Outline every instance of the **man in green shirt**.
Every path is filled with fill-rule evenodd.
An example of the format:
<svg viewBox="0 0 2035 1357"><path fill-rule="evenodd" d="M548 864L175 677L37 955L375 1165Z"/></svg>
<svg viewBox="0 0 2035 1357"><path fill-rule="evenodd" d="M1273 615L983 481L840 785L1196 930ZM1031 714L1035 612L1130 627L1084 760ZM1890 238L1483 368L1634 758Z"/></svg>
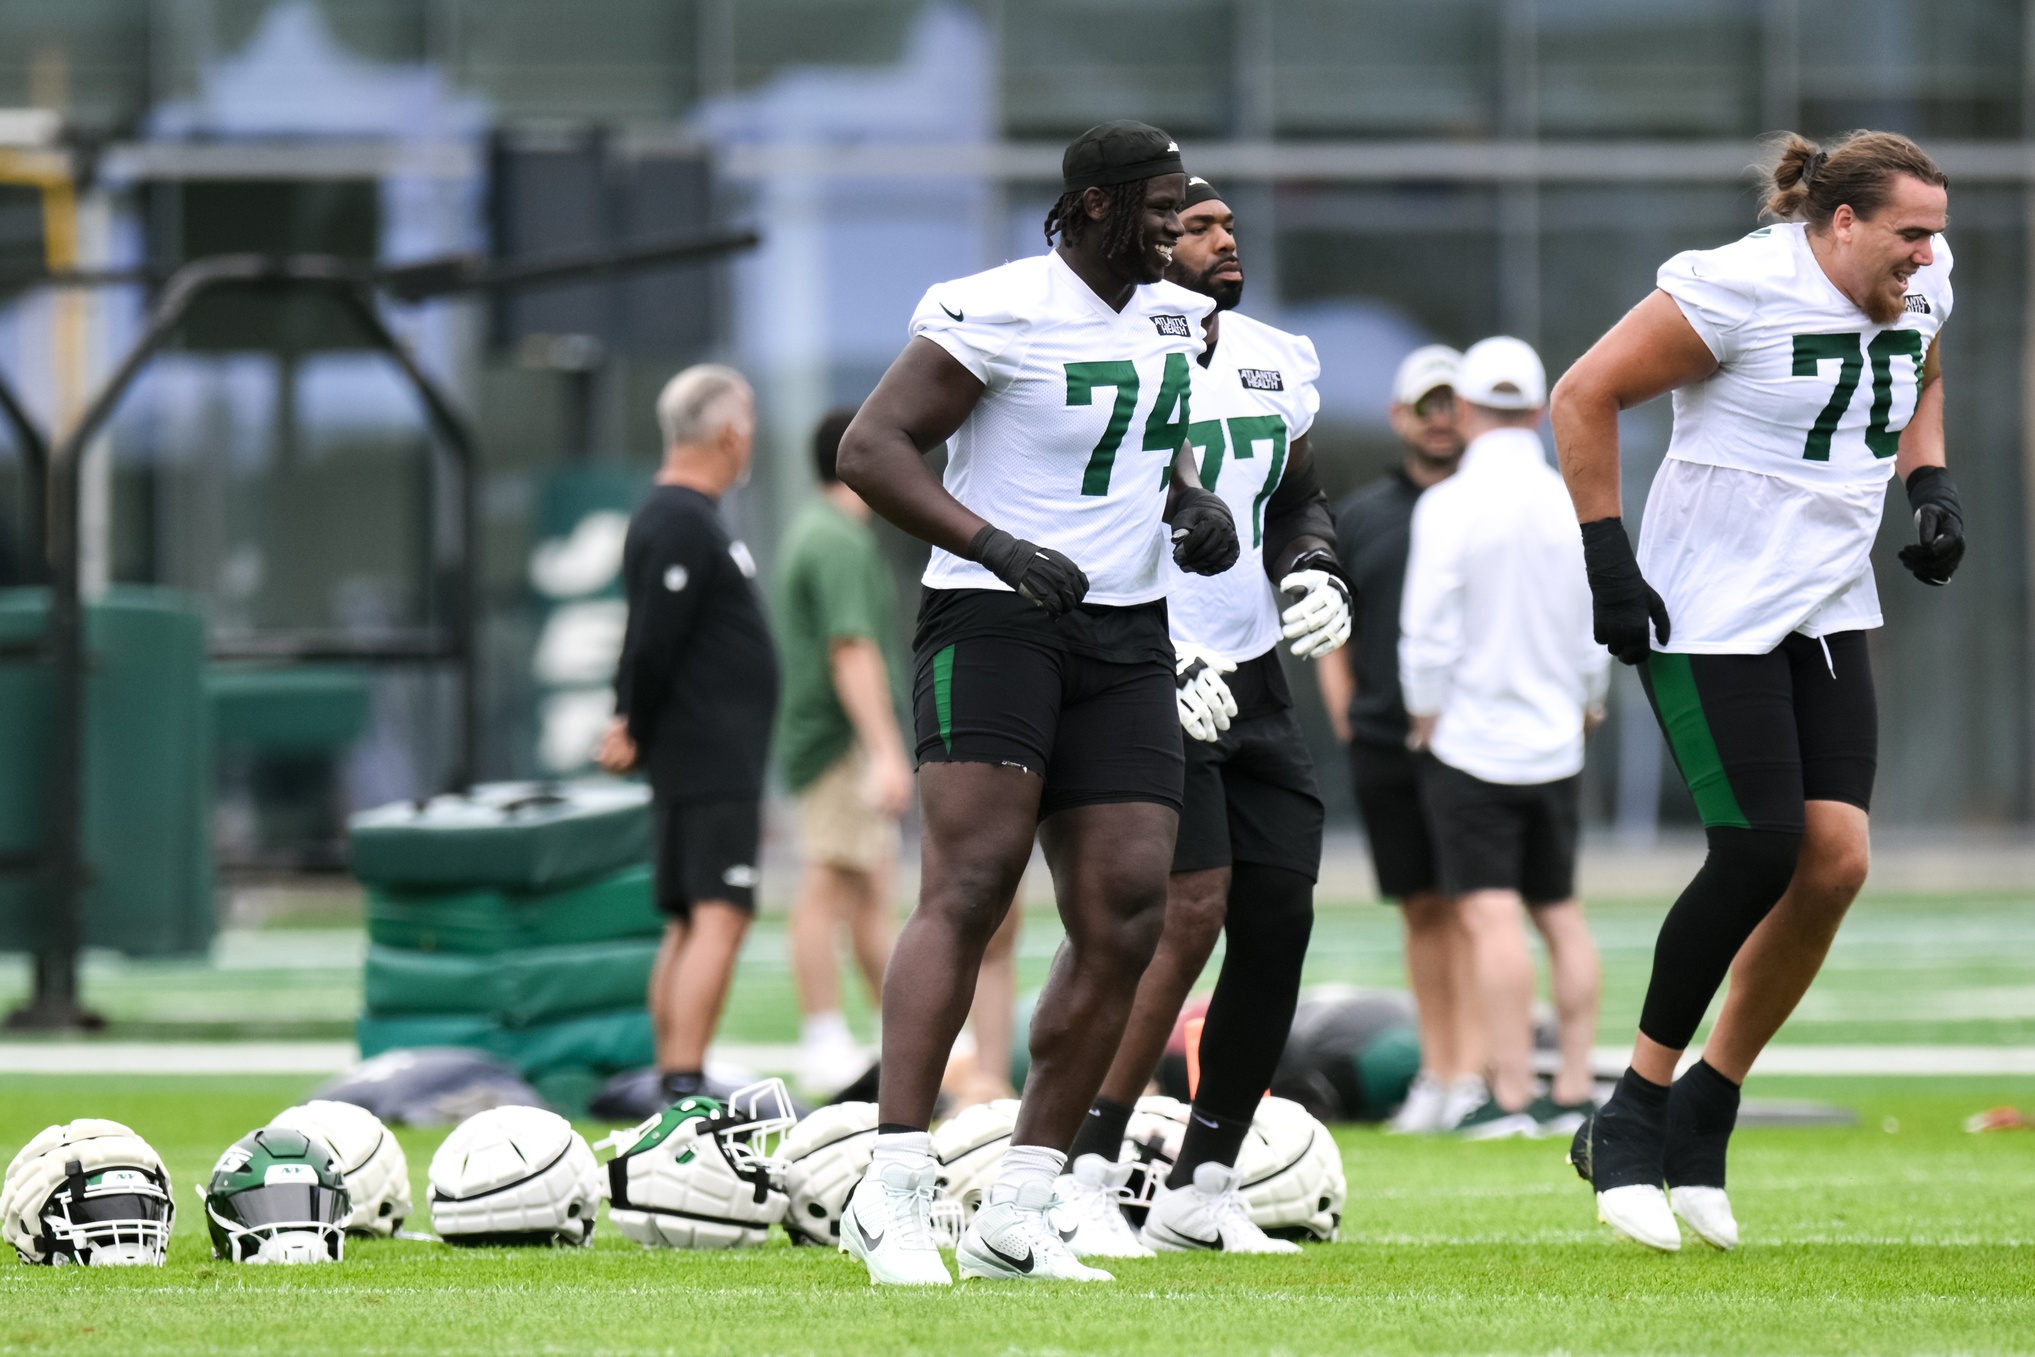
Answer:
<svg viewBox="0 0 2035 1357"><path fill-rule="evenodd" d="M790 920L791 959L804 1017L798 1080L810 1096L831 1096L863 1073L869 1062L842 1019L835 950L837 930L845 921L857 964L877 1004L892 938L891 919L899 843L898 822L913 796L913 780L893 702L894 588L860 497L837 479L835 468L838 443L855 411L830 411L815 432L813 449L821 492L795 517L781 550L775 617L785 678L774 743L786 781L798 797L804 870Z"/></svg>

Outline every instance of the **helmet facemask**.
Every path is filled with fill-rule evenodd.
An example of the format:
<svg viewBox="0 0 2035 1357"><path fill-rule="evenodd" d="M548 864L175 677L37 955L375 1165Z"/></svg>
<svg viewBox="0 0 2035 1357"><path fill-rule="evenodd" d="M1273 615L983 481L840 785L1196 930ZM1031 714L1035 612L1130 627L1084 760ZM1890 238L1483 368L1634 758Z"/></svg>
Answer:
<svg viewBox="0 0 2035 1357"><path fill-rule="evenodd" d="M42 1250L51 1264L160 1266L164 1262L175 1211L165 1178L141 1167L112 1167L87 1175L80 1160L67 1160L63 1185L50 1196L38 1217L43 1230Z"/></svg>

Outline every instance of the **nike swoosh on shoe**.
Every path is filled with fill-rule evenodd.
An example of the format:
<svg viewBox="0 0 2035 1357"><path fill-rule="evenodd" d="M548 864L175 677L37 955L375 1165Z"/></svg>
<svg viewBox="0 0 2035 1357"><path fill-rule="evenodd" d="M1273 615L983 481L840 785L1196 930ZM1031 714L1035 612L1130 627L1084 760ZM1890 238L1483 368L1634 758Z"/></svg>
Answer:
<svg viewBox="0 0 2035 1357"><path fill-rule="evenodd" d="M1177 1239L1200 1247L1218 1251L1224 1251L1224 1244L1220 1233L1213 1239L1205 1239L1187 1235L1182 1232L1162 1224L1160 1228Z"/></svg>
<svg viewBox="0 0 2035 1357"><path fill-rule="evenodd" d="M887 1235L887 1231L872 1235L861 1222L858 1216L855 1220L855 1226L862 1239L864 1248L873 1253L879 1248L883 1240Z"/></svg>
<svg viewBox="0 0 2035 1357"><path fill-rule="evenodd" d="M1036 1260L1030 1251L1021 1259L1004 1252L986 1238L981 1241L987 1249L998 1258L1020 1272L1029 1274L1034 1268Z"/></svg>

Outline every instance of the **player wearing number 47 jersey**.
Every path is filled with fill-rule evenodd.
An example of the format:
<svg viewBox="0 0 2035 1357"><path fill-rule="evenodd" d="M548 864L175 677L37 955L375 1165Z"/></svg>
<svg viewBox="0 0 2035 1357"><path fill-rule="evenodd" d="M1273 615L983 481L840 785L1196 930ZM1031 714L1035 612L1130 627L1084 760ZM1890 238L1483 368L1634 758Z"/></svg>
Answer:
<svg viewBox="0 0 2035 1357"><path fill-rule="evenodd" d="M1186 181L1177 146L1156 127L1108 123L1079 137L1063 158L1065 190L1046 220L1051 253L932 288L912 316L910 343L862 407L840 445L840 476L878 512L934 545L915 645L914 720L925 820L921 897L893 952L885 983L880 1119L871 1169L843 1213L842 1241L880 1283L949 1283L926 1214L936 1170L927 1133L943 1068L965 1016L984 949L1010 903L1037 837L1045 851L1067 937L1031 1021L1031 1071L1000 1173L956 1249L964 1277L1110 1281L1074 1258L1050 1215L1065 1151L1103 1077L1159 931L1181 800L1182 760L1165 605L1167 555L1188 571L1219 573L1239 555L1232 513L1192 477L1189 361L1201 353L1210 299L1161 281L1177 240ZM944 485L932 477L921 455L952 439Z"/></svg>
<svg viewBox="0 0 2035 1357"><path fill-rule="evenodd" d="M1207 352L1192 363L1194 420L1188 431L1203 486L1223 496L1235 517L1244 553L1231 569L1208 577L1170 570L1169 606L1187 761L1186 790L1159 948L1140 983L1132 1015L1114 1062L1070 1152L1073 1170L1058 1185L1078 1226L1071 1245L1079 1255L1138 1256L1158 1249L1293 1253L1298 1245L1269 1237L1247 1217L1239 1195L1236 1161L1291 1027L1312 921L1312 890L1320 859L1323 812L1277 651L1283 639L1309 659L1332 651L1350 635L1350 608L1333 549L1334 525L1316 478L1307 436L1318 408L1318 364L1312 343L1235 312L1244 285L1231 209L1205 180L1191 179L1169 278L1218 300ZM1138 1236L1129 1227L1117 1199L1132 1167L1118 1161L1132 1107L1156 1069L1182 1004L1223 933L1228 945L1199 1042L1199 1084L1180 1153Z"/></svg>
<svg viewBox="0 0 2035 1357"><path fill-rule="evenodd" d="M1660 269L1658 288L1581 359L1555 390L1553 412L1558 450L1583 531L1598 640L1639 672L1707 831L1707 860L1663 921L1630 1068L1594 1123L1578 1133L1570 1158L1595 1188L1601 1219L1659 1250L1679 1247L1678 1216L1713 1246L1735 1247L1739 1231L1725 1192L1725 1156L1745 1073L1809 986L1867 869L1867 815L1876 762L1876 712L1864 631L1882 623L1869 559L1890 474L1903 478L1919 541L1901 550L1900 561L1925 584L1947 584L1964 551L1961 512L1945 466L1938 334L1952 307L1946 176L1906 137L1866 131L1825 150L1790 134L1773 169L1766 211L1780 220L1720 249L1679 254ZM1619 519L1617 411L1674 391L1674 433L1648 502L1637 560ZM1733 984L1700 1060L1676 1080L1676 1065L1728 969Z"/></svg>

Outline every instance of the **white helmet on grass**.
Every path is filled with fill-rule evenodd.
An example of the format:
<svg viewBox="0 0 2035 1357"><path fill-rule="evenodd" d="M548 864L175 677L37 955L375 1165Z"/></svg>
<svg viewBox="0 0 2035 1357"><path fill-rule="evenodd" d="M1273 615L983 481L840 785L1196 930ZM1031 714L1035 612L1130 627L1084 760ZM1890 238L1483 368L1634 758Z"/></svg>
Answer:
<svg viewBox="0 0 2035 1357"><path fill-rule="evenodd" d="M1271 1236L1296 1240L1330 1242L1336 1240L1348 1190L1340 1151L1327 1127L1296 1102L1269 1096L1262 1099L1236 1165L1240 1175L1239 1191L1251 1221Z"/></svg>
<svg viewBox="0 0 2035 1357"><path fill-rule="evenodd" d="M1020 1104L1017 1099L999 1099L969 1107L939 1126L932 1134L932 1149L940 1165L938 1184L945 1198L959 1205L964 1225L981 1206L995 1180L1012 1135Z"/></svg>
<svg viewBox="0 0 2035 1357"><path fill-rule="evenodd" d="M343 1223L348 1232L388 1236L400 1228L413 1209L407 1159L398 1142L374 1113L351 1103L315 1099L280 1113L270 1125L296 1129L321 1138L337 1155L353 1210Z"/></svg>
<svg viewBox="0 0 2035 1357"><path fill-rule="evenodd" d="M878 1122L878 1105L868 1102L844 1102L819 1108L798 1123L786 1137L780 1149L788 1204L783 1223L793 1242L833 1246L839 1243L841 1216L852 1190L865 1174L872 1158Z"/></svg>
<svg viewBox="0 0 2035 1357"><path fill-rule="evenodd" d="M762 1244L771 1224L783 1221L787 1204L778 1144L796 1123L782 1079L771 1078L736 1090L723 1101L705 1096L687 1097L633 1128L615 1133L600 1144L618 1151L606 1166L612 1223L625 1235L649 1247L716 1249Z"/></svg>
<svg viewBox="0 0 2035 1357"><path fill-rule="evenodd" d="M46 1128L16 1154L0 1183L0 1236L13 1245L24 1263L47 1265L162 1265L175 1213L169 1181L158 1154L126 1125L105 1119L86 1118Z"/></svg>
<svg viewBox="0 0 2035 1357"><path fill-rule="evenodd" d="M590 1243L605 1183L590 1146L563 1117L542 1108L504 1105L478 1113L458 1125L433 1156L428 1172L434 1230L448 1242L468 1244Z"/></svg>

